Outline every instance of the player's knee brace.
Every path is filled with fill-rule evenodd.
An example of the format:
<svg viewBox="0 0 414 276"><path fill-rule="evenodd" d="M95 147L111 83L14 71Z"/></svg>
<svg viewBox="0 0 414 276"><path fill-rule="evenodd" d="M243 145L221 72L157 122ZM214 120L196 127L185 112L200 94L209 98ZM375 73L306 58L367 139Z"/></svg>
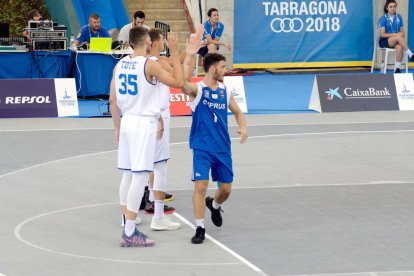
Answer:
<svg viewBox="0 0 414 276"><path fill-rule="evenodd" d="M132 177L132 173L129 171L124 171L123 174L119 189L119 193L120 203L121 206L126 206L127 202L127 196L129 188L131 183Z"/></svg>
<svg viewBox="0 0 414 276"><path fill-rule="evenodd" d="M154 164L154 179L153 190L156 191L166 192L167 188L167 169L166 162L162 161L164 162L159 162Z"/></svg>
<svg viewBox="0 0 414 276"><path fill-rule="evenodd" d="M127 200L127 209L135 213L138 213L139 209L147 182L148 182L149 176L147 172L141 172L137 173L132 173L132 178L131 185L128 191Z"/></svg>

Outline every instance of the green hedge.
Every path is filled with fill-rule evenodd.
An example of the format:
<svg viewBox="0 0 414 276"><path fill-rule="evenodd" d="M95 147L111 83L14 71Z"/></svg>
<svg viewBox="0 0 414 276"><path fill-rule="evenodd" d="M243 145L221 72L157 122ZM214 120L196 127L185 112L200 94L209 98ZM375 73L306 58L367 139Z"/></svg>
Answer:
<svg viewBox="0 0 414 276"><path fill-rule="evenodd" d="M47 9L45 5L44 0L0 0L0 22L6 22L10 24L10 36L21 36L23 32L23 29L27 27L28 21L27 16L28 12L34 9L38 9L44 19L48 18L49 16Z"/></svg>

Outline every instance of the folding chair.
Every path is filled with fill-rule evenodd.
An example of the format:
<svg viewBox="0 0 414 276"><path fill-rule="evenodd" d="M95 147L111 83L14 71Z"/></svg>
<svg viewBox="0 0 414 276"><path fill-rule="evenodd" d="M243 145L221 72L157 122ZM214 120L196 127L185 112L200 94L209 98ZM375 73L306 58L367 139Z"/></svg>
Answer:
<svg viewBox="0 0 414 276"><path fill-rule="evenodd" d="M375 34L374 41L374 49L373 53L371 69L371 73L373 73L375 63L377 54L377 51L381 51L382 58L383 62L383 66L381 69L382 73L385 74L387 70L389 53L394 53L394 57L396 54L396 50L392 48L381 48L379 45L380 33L378 29L377 29ZM405 67L405 72L408 73L408 58L406 53L403 49L403 59Z"/></svg>

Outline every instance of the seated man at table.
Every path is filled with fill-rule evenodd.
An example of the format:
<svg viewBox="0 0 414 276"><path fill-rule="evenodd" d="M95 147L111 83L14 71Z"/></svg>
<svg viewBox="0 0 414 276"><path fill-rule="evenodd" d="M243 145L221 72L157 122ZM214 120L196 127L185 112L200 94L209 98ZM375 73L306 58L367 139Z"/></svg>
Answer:
<svg viewBox="0 0 414 276"><path fill-rule="evenodd" d="M129 46L129 31L130 31L132 27L142 27L148 30L150 29L150 27L144 24L145 20L145 13L142 11L136 11L133 16L133 20L132 23L127 24L121 29L118 37L118 41L122 41L123 45Z"/></svg>
<svg viewBox="0 0 414 276"><path fill-rule="evenodd" d="M89 17L88 21L88 25L83 26L80 31L80 32L75 40L74 44L74 48L85 45L89 48L89 45L91 37L110 37L109 33L105 28L101 26L100 18L98 14L93 13Z"/></svg>

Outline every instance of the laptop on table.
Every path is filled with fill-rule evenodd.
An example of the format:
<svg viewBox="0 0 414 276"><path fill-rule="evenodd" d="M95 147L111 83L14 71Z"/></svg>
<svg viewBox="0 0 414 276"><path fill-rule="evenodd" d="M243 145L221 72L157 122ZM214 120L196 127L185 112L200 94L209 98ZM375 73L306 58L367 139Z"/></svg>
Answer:
<svg viewBox="0 0 414 276"><path fill-rule="evenodd" d="M108 37L110 38L91 37L90 41L89 50L89 51L94 52L111 52L112 50L112 38Z"/></svg>

